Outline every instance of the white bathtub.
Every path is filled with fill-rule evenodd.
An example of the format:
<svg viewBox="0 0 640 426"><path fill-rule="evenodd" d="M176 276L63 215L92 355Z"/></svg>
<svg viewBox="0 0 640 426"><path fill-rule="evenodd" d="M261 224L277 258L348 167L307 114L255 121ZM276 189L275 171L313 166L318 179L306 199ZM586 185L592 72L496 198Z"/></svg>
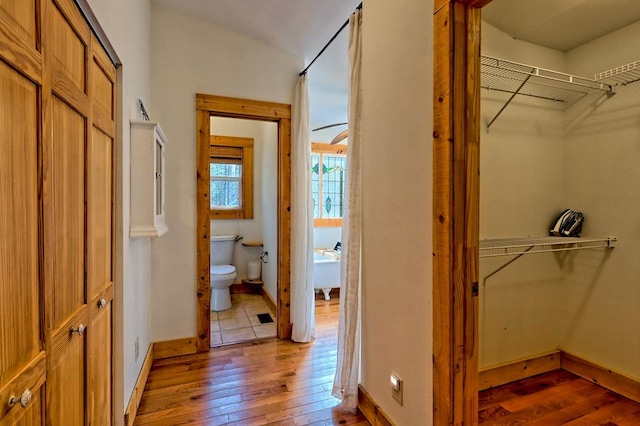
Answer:
<svg viewBox="0 0 640 426"><path fill-rule="evenodd" d="M340 259L328 252L324 255L314 251L314 286L316 292L323 291L326 300L330 300L330 290L333 288L340 288Z"/></svg>

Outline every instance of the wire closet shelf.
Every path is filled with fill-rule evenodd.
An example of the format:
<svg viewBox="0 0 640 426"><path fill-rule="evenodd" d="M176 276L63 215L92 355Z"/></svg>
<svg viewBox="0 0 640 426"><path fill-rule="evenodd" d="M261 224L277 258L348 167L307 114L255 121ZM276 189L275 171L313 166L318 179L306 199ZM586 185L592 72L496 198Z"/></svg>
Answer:
<svg viewBox="0 0 640 426"><path fill-rule="evenodd" d="M554 237L551 237L488 239L480 240L479 249L479 258L507 256L520 256L528 254L567 251L602 248L614 248L618 237L610 236L603 238Z"/></svg>
<svg viewBox="0 0 640 426"><path fill-rule="evenodd" d="M516 96L521 96L561 103L566 107L589 94L598 92L608 94L613 94L614 90L612 85L607 82L574 75L535 66L483 55L481 59L481 89L488 91L510 94L511 95L502 107L487 125L487 131L495 121ZM640 71L640 63L638 67Z"/></svg>
<svg viewBox="0 0 640 426"><path fill-rule="evenodd" d="M599 73L594 75L594 81L600 82L614 86L626 86L626 85L640 80L640 61L636 61Z"/></svg>

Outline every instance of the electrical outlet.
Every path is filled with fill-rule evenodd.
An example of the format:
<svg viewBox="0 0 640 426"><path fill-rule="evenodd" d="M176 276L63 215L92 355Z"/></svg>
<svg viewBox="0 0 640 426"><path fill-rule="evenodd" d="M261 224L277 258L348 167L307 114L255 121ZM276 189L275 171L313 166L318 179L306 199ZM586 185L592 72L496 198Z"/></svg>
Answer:
<svg viewBox="0 0 640 426"><path fill-rule="evenodd" d="M392 396L402 407L403 403L403 380L396 375L392 373L390 377L390 381L392 390Z"/></svg>
<svg viewBox="0 0 640 426"><path fill-rule="evenodd" d="M135 340L134 350L135 354L135 361L137 361L139 357L139 336L137 336Z"/></svg>

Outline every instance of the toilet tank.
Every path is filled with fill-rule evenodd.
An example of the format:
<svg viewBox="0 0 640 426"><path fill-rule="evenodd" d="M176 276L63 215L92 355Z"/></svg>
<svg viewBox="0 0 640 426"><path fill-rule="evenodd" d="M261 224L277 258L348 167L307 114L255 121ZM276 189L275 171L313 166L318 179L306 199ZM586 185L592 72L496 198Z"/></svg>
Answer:
<svg viewBox="0 0 640 426"><path fill-rule="evenodd" d="M211 265L228 265L232 264L233 252L234 249L236 236L234 235L216 236L212 235L210 238L210 247L211 255L210 253Z"/></svg>

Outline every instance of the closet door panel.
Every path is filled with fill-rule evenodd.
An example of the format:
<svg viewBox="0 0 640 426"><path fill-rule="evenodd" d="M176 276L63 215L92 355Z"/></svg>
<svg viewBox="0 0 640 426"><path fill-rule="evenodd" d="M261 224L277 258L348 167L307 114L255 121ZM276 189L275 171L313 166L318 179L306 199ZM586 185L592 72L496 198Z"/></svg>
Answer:
<svg viewBox="0 0 640 426"><path fill-rule="evenodd" d="M11 397L21 396L27 389L36 396L45 379L45 355L41 338L38 225L39 202L38 195L38 86L4 62L0 61L0 212L0 425L9 424L16 419L34 417L40 410L40 399L32 399L26 407L9 403Z"/></svg>
<svg viewBox="0 0 640 426"><path fill-rule="evenodd" d="M54 264L53 303L53 330L57 329L61 324L85 305L84 260L84 227L85 222L84 199L85 119L59 98L53 98L53 203L55 252L50 254L55 256Z"/></svg>
<svg viewBox="0 0 640 426"><path fill-rule="evenodd" d="M44 425L41 406L43 401L42 394L42 388L41 388L32 394L31 401L27 407L13 409L4 419L0 420L0 426L40 426Z"/></svg>
<svg viewBox="0 0 640 426"><path fill-rule="evenodd" d="M98 293L111 284L112 280L111 260L112 256L112 195L111 191L112 185L112 139L94 126L87 154L87 180L88 184L87 191L87 263L88 279L87 283L89 298L94 299Z"/></svg>
<svg viewBox="0 0 640 426"><path fill-rule="evenodd" d="M92 63L92 90L91 95L94 108L98 107L96 112L95 108L93 113L104 114L110 120L114 120L114 90L113 73L115 73L110 63L103 63L101 58L94 56Z"/></svg>
<svg viewBox="0 0 640 426"><path fill-rule="evenodd" d="M44 254L54 266L48 294L50 299L49 306L51 329L49 356L51 360L47 390L47 422L51 425L83 425L86 409L85 384L86 380L86 334L92 332L89 326L89 313L86 303L85 272L85 170L86 124L85 117L58 97L54 96L51 103L52 131L50 172L52 177L50 211L45 213L52 215L53 244Z"/></svg>
<svg viewBox="0 0 640 426"><path fill-rule="evenodd" d="M112 425L112 373L113 337L112 332L113 270L112 266L113 252L113 174L114 138L115 134L114 111L115 102L114 93L115 69L97 40L93 37L91 46L93 54L89 69L89 97L91 101L91 134L87 151L87 287L90 303L91 331L88 335L88 421L90 425Z"/></svg>
<svg viewBox="0 0 640 426"><path fill-rule="evenodd" d="M89 355L88 376L88 407L89 425L111 426L111 415L112 407L111 403L112 387L112 302L113 296L108 291L100 295L100 300L105 300L106 304L97 303L92 307L93 311L91 325L91 332L88 336L88 351Z"/></svg>
<svg viewBox="0 0 640 426"><path fill-rule="evenodd" d="M87 163L87 177L88 181L87 196L87 252L88 290L90 297L91 317L88 352L89 362L88 369L89 423L99 425L111 425L111 372L112 340L112 306L113 292L111 260L112 252L112 139L94 127L88 150Z"/></svg>
<svg viewBox="0 0 640 426"><path fill-rule="evenodd" d="M51 64L54 80L68 80L69 84L81 92L86 94L86 80L87 72L86 68L87 46L86 36L83 36L84 25L77 23L74 27L57 5L53 5L50 9L52 14L50 20L51 26L52 38L49 44L52 50L52 62ZM77 25L81 25L80 29Z"/></svg>
<svg viewBox="0 0 640 426"><path fill-rule="evenodd" d="M86 335L71 331L75 324L86 323L86 316L77 315L69 323L65 324L64 329L55 336L49 355L52 360L48 371L47 392L47 425L85 425L85 363Z"/></svg>
<svg viewBox="0 0 640 426"><path fill-rule="evenodd" d="M37 32L36 5L34 0L0 0L0 21L6 28L10 28L25 44L35 49L37 46Z"/></svg>

